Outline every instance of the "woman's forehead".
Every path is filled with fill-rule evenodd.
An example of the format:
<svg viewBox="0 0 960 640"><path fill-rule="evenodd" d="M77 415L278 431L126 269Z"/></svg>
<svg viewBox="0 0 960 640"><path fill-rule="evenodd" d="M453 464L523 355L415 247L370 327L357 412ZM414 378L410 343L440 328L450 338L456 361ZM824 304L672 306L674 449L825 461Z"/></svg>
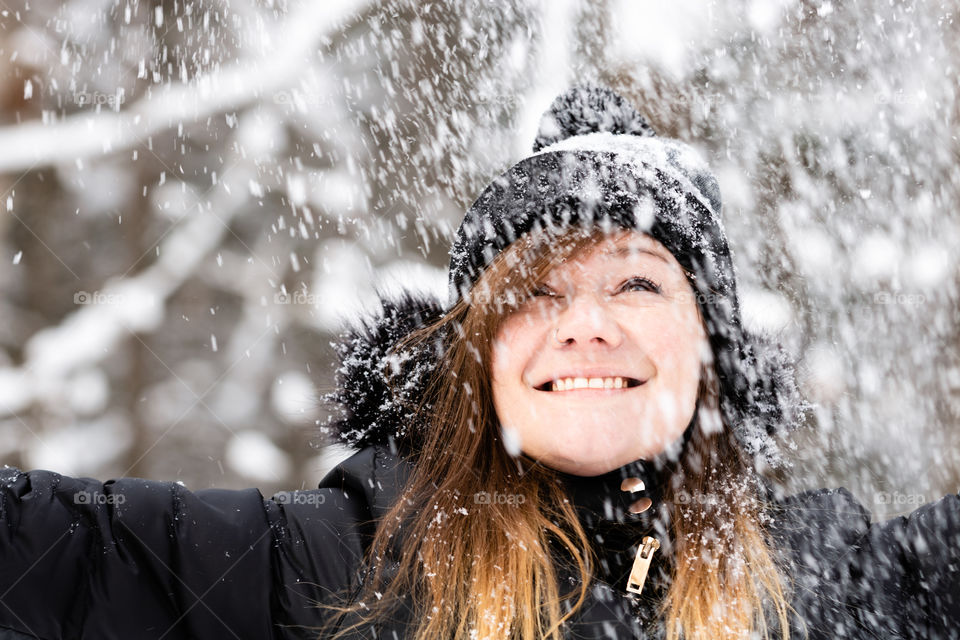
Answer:
<svg viewBox="0 0 960 640"><path fill-rule="evenodd" d="M673 264L669 257L669 252L653 244L633 240L604 250L602 254L604 257L621 258L631 258L642 254L648 256L650 256L667 264Z"/></svg>
<svg viewBox="0 0 960 640"><path fill-rule="evenodd" d="M573 261L580 262L596 258L604 260L627 260L631 261L642 258L664 263L668 266L674 267L678 264L668 249L653 237L645 233L634 231L623 231L613 235L601 237L597 242L588 245L563 262Z"/></svg>

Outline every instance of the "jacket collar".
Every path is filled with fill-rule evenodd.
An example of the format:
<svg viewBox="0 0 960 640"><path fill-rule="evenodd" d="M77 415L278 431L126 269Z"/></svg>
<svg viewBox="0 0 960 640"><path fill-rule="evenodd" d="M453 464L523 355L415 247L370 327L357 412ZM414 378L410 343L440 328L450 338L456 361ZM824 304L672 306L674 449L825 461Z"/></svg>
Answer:
<svg viewBox="0 0 960 640"><path fill-rule="evenodd" d="M555 472L556 480L562 484L588 534L604 531L607 536L620 531L631 539L639 540L640 532L665 535L667 528L662 500L670 469L659 460L653 462L637 460L602 475L587 477ZM387 445L373 445L366 447L338 465L320 483L320 487L335 487L360 493L364 496L374 519L382 518L397 501L413 470L414 463L400 451ZM653 506L639 514L632 513L629 506L642 497L649 497ZM640 479L645 489L632 492L621 490L624 479Z"/></svg>
<svg viewBox="0 0 960 640"><path fill-rule="evenodd" d="M585 527L616 523L631 525L631 529L640 528L648 530L659 529L662 536L665 531L663 501L666 484L675 465L665 453L651 461L636 460L603 474L595 476L580 476L558 471L554 472L557 481L561 483ZM332 471L331 475L339 475L341 485L353 484L365 494L374 516L378 518L385 514L398 498L412 471L414 465L409 456L409 440L396 441L392 436L386 443L375 443L367 446ZM685 448L697 423L697 410L680 439L680 451ZM630 511L630 505L644 497L651 499L652 506L643 513L635 514ZM644 489L630 492L621 489L626 479L638 479L643 485ZM366 482L356 482L365 475L370 477Z"/></svg>
<svg viewBox="0 0 960 640"><path fill-rule="evenodd" d="M661 499L663 484L667 475L667 468L657 468L653 463L637 460L602 475L586 477L557 472L555 478L563 484L576 511L598 562L595 578L623 594L635 554L644 535L651 535L663 542L668 534L668 523ZM382 445L372 445L363 449L339 465L320 483L320 487L334 487L361 494L369 506L371 519L380 520L396 502L412 471L414 463L395 448ZM669 560L661 553L655 555L650 571L650 591L654 592L666 577ZM640 514L629 512L630 505L639 497L650 497L654 506ZM645 484L644 490L631 493L620 490L625 478L638 478Z"/></svg>
<svg viewBox="0 0 960 640"><path fill-rule="evenodd" d="M652 460L636 460L603 474L589 477L578 476L557 471L556 476L566 489L571 500L579 511L582 521L587 525L601 521L652 526L654 515L662 515L662 504L666 486L676 462L665 453ZM684 451L697 423L698 407L680 439L677 451ZM630 511L630 506L643 497L651 499L652 506L642 514L635 514ZM644 489L632 492L623 490L623 482L629 479L636 479L643 483Z"/></svg>
<svg viewBox="0 0 960 640"><path fill-rule="evenodd" d="M630 511L630 506L642 498L649 498L654 506L648 511L656 511L656 506L660 504L662 496L662 475L650 464L640 459L601 475L588 477L574 475L555 471L558 480L563 486L584 523L589 524L600 521L635 524L646 519ZM627 491L622 488L624 480L638 480L643 483L643 489L635 491Z"/></svg>

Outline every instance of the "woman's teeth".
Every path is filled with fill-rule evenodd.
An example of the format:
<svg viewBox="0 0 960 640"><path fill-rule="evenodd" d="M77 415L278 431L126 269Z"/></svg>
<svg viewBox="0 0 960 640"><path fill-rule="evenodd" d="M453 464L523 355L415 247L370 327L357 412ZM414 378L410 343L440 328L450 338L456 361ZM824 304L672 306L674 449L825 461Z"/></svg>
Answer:
<svg viewBox="0 0 960 640"><path fill-rule="evenodd" d="M619 389L628 387L627 380L621 377L586 378L582 377L575 378L565 378L552 381L550 388L551 391L563 391L579 389Z"/></svg>

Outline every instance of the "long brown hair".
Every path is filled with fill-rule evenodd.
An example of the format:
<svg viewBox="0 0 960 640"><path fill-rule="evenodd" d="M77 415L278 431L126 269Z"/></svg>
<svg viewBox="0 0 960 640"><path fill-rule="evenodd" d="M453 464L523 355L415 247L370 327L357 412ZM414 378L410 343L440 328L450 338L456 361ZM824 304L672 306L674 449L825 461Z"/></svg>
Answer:
<svg viewBox="0 0 960 640"><path fill-rule="evenodd" d="M598 242L599 232L581 232L548 241L529 233L499 254L467 296L436 322L408 336L395 349L430 348L439 340L443 341L437 368L419 408L426 429L422 448L416 452L413 470L399 500L380 521L364 562L369 569L355 601L331 608L358 621L341 628L335 638L352 629L386 619L398 607L407 607L415 640L445 640L451 637L541 639L560 640L564 628L586 599L596 559L575 510L550 469L510 455L503 443L493 403L490 376L491 348L501 322L557 263ZM663 496L672 533L662 552L674 554L674 570L662 607L668 638L741 638L755 630L768 639L774 627L787 639L789 606L779 570L761 523L762 506L753 469L720 419L717 386L712 366L704 365L701 377L696 426ZM568 593L560 593L557 568L560 558L579 573L578 587ZM770 620L764 602L773 608L774 620Z"/></svg>

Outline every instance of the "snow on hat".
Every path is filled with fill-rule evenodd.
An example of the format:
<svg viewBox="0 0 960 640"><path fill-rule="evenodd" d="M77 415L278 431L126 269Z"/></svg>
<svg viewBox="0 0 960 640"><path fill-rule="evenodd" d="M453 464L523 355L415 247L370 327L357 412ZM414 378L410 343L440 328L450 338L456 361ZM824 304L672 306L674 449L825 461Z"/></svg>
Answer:
<svg viewBox="0 0 960 640"><path fill-rule="evenodd" d="M726 421L748 453L772 466L782 461L771 435L794 418L793 411L804 406L796 390L792 368L783 349L768 338L749 334L742 326L732 257L722 223L720 192L716 178L695 150L681 142L656 136L646 119L621 96L603 86L574 87L557 97L542 119L532 152L490 183L468 209L451 248L448 307L465 297L488 265L511 243L531 232L562 235L573 227L638 230L647 233L666 246L689 274L705 324L720 385L720 405ZM438 316L440 310L410 296L385 304L383 317L368 321L340 344L340 388L330 399L344 407L349 418L334 424L333 431L354 446L394 437L403 438L412 427L402 399L370 382L368 364L388 354L387 344ZM414 397L420 392L419 376L409 376L405 392Z"/></svg>
<svg viewBox="0 0 960 640"><path fill-rule="evenodd" d="M557 97L542 119L532 155L522 160L488 185L466 213L452 248L449 274L451 303L464 296L495 257L516 239L532 231L563 233L572 226L588 227L604 224L647 232L666 245L685 268L710 279L734 307L733 314L738 315L732 263L720 215L721 201L717 180L692 148L678 141L657 137L642 115L612 90L599 87L575 87Z"/></svg>

